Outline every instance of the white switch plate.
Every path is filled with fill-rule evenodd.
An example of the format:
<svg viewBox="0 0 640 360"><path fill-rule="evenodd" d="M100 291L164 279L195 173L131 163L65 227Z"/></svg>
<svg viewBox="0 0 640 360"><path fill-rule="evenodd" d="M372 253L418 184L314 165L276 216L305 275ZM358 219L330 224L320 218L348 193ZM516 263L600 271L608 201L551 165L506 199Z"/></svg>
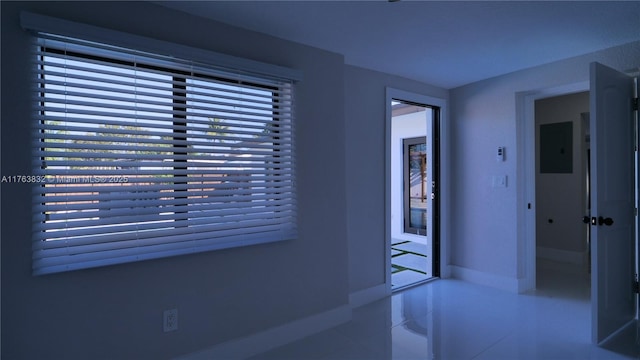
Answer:
<svg viewBox="0 0 640 360"><path fill-rule="evenodd" d="M500 175L498 176L493 176L492 182L492 186L495 188L506 188L507 186L507 177L505 174L504 176Z"/></svg>

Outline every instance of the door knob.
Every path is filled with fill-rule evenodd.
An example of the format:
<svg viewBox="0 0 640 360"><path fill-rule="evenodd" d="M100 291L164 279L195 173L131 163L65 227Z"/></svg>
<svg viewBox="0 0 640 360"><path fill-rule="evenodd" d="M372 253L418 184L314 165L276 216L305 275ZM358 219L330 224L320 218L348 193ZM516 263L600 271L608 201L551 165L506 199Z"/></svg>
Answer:
<svg viewBox="0 0 640 360"><path fill-rule="evenodd" d="M584 216L582 220L583 223L588 224L590 223L590 217L588 216Z"/></svg>
<svg viewBox="0 0 640 360"><path fill-rule="evenodd" d="M603 216L599 216L598 219L598 225L603 225L603 224L607 226L611 226L614 222L612 218L608 217L606 218L601 217Z"/></svg>

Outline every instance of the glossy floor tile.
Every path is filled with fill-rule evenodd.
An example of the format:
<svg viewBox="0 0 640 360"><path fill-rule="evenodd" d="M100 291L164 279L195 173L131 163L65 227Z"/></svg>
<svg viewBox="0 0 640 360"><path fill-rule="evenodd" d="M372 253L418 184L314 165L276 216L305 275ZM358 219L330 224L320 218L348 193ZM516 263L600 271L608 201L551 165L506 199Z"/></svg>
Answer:
<svg viewBox="0 0 640 360"><path fill-rule="evenodd" d="M354 310L353 319L347 323L251 358L275 360L286 359L330 359L334 360L361 359L510 359L639 359L640 355L637 326L630 327L627 331L602 348L590 343L591 324L589 294L589 275L578 268L543 262L538 265L538 290L520 295L456 280L438 280L399 292L390 297Z"/></svg>

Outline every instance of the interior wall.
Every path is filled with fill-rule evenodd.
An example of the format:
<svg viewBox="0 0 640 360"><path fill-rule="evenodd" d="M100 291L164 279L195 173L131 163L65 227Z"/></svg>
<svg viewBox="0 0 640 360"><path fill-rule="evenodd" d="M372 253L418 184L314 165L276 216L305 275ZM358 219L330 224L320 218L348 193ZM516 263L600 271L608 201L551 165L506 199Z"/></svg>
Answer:
<svg viewBox="0 0 640 360"><path fill-rule="evenodd" d="M452 276L513 291L520 291L527 274L526 249L527 230L525 220L528 202L535 208L535 199L528 199L524 181L525 165L524 159L526 130L522 116L523 110L517 102L519 95L589 81L589 63L596 61L622 71L640 66L640 41L628 44L516 72L467 85L451 90L451 158L451 219L456 222L451 227L451 241L450 245ZM507 175L507 188L493 188L492 179L496 176ZM506 158L504 162L497 162L495 154L498 146L506 146Z"/></svg>
<svg viewBox="0 0 640 360"><path fill-rule="evenodd" d="M535 103L536 143L536 217L537 256L557 261L581 264L585 261L587 226L581 220L585 214L586 198L586 158L584 133L581 114L589 111L589 92L583 92L538 100ZM540 137L540 125L557 123L572 122L572 153L572 173L541 173L540 158L541 147L545 146Z"/></svg>
<svg viewBox="0 0 640 360"><path fill-rule="evenodd" d="M165 359L257 333L270 328L339 308L348 306L349 292L345 167L344 62L343 56L169 10L148 2L11 2L1 1L1 50L2 92L1 174L7 176L31 173L31 110L32 98L30 37L19 25L20 10L28 10L37 13L297 69L303 71L303 79L296 87L296 137L299 238L294 240L36 277L31 275L31 190L27 184L1 184L2 359ZM163 333L162 322L163 310L177 308L179 313L179 331Z"/></svg>
<svg viewBox="0 0 640 360"><path fill-rule="evenodd" d="M349 240L349 272L350 292L354 293L370 289L384 287L386 279L385 220L385 184L385 118L386 110L385 89L389 87L419 94L448 100L449 92L444 89L407 79L353 66L347 65L345 69L345 103L347 148L345 148L346 164L347 213L347 232ZM445 243L448 226L443 223L442 236ZM446 187L441 191L441 198L447 198ZM442 146L449 147L449 142L443 139ZM444 266L448 264L448 259L440 259ZM446 218L446 210L443 210L442 217ZM441 121L448 122L448 117L444 117ZM448 150L444 148L443 153L447 154Z"/></svg>

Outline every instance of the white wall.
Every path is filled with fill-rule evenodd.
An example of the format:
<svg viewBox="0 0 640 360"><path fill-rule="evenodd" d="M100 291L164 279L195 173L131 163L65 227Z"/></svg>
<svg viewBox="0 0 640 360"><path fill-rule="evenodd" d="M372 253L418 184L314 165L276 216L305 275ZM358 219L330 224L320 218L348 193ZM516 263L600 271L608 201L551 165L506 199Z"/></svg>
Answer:
<svg viewBox="0 0 640 360"><path fill-rule="evenodd" d="M453 276L514 291L521 289L529 267L526 261L526 229L524 221L529 201L535 207L535 199L527 198L528 189L524 187L524 145L526 136L534 137L525 127L521 108L516 106L519 95L589 81L589 63L595 60L622 71L640 66L640 41L606 50L544 65L456 88L451 91L451 180L451 259ZM508 188L492 188L490 179L495 175L508 175ZM497 146L506 146L506 161L501 163L496 162L494 153Z"/></svg>
<svg viewBox="0 0 640 360"><path fill-rule="evenodd" d="M392 168L391 177L391 238L401 240L410 240L426 244L426 237L404 232L403 184L403 139L422 136L426 136L426 121L431 120L433 111L429 108L425 108L424 111L397 116L392 117L391 150L391 164Z"/></svg>
<svg viewBox="0 0 640 360"><path fill-rule="evenodd" d="M537 256L553 260L580 264L584 263L586 252L586 242L587 226L580 219L585 215L586 197L585 177L586 173L586 158L585 143L581 113L589 112L589 92L582 92L573 94L537 100L535 104L536 144L536 217ZM545 145L540 140L540 125L557 123L571 121L573 125L572 173L540 173L540 147Z"/></svg>
<svg viewBox="0 0 640 360"><path fill-rule="evenodd" d="M2 2L1 6L2 87L1 140L1 175L31 174L31 108L32 100L30 36L19 27L19 13L23 10L242 57L302 70L304 79L296 86L297 161L298 169L299 238L289 241L35 277L31 275L31 190L25 184L1 184L2 359L165 359L253 335L272 328L348 307L349 291L345 169L344 63L343 56L172 11L147 2ZM171 333L162 332L163 310L172 308L179 310L179 330ZM347 321L350 310L337 317L334 321Z"/></svg>

